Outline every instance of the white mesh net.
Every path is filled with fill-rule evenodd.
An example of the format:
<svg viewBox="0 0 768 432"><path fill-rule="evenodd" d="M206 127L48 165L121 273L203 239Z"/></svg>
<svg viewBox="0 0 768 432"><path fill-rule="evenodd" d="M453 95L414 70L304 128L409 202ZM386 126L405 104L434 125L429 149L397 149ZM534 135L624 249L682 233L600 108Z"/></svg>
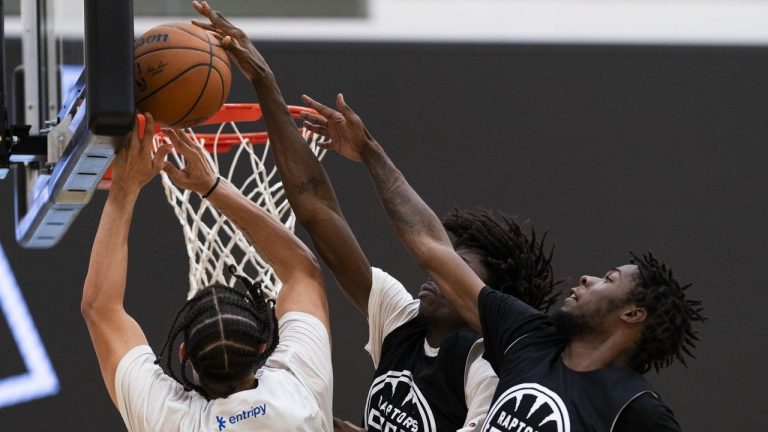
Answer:
<svg viewBox="0 0 768 432"><path fill-rule="evenodd" d="M273 271L259 255L242 233L225 217L218 212L207 200L201 199L197 193L177 188L166 174L162 172L162 181L166 196L182 226L190 266L188 299L200 289L214 283L233 285L236 279L227 271L229 264L234 264L240 272L259 282L273 299L282 285ZM220 125L211 144L191 132L191 137L201 144L207 145L209 161L219 175L240 189L243 194L283 223L292 232L295 226L295 217L284 193L282 182L277 180L277 169L273 161L267 159L270 144L252 144L240 131L235 123L229 122ZM219 153L219 138L225 132L239 138L240 143L225 153ZM302 134L315 154L321 159L325 152L316 145L320 137L314 133L302 129ZM178 153L172 153L168 156L174 158L183 167L183 158ZM157 134L155 140L165 139Z"/></svg>

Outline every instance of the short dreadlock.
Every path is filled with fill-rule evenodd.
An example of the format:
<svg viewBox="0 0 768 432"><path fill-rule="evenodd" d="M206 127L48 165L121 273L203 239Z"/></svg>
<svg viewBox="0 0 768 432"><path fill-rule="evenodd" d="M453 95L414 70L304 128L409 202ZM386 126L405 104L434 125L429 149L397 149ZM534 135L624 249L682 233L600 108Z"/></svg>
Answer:
<svg viewBox="0 0 768 432"><path fill-rule="evenodd" d="M557 293L553 292L558 282L554 281L552 266L553 247L546 251L544 244L546 233L539 241L532 227L528 236L510 215L485 210L473 211L457 208L443 218L443 226L455 237L454 248L464 247L478 250L484 256L483 263L488 271L488 280L484 281L490 287L504 293L512 295L531 306L545 313L557 300Z"/></svg>
<svg viewBox="0 0 768 432"><path fill-rule="evenodd" d="M177 313L167 339L156 361L158 365L165 356L165 366L169 375L184 386L186 391L195 390L209 399L203 387L191 381L183 364L178 378L171 364L171 356L176 338L183 333L187 354L195 370L203 380L227 381L241 378L262 365L278 345L278 328L274 308L274 301L267 299L259 283L254 283L244 276L235 274L236 270L232 265L229 270L241 283L232 287L220 284L215 284L202 289ZM263 343L266 347L264 351L259 350Z"/></svg>
<svg viewBox="0 0 768 432"><path fill-rule="evenodd" d="M630 252L632 256L631 263L638 266L638 283L628 294L628 302L646 310L647 316L644 328L633 359L630 363L630 367L639 373L643 374L654 368L657 372L677 360L686 366L685 355L695 358L691 351L695 348L695 342L699 340L697 333L692 327L693 322L703 322L707 319L702 314L702 301L686 299L686 291L692 284L681 285L676 279L671 269L649 252L640 256Z"/></svg>

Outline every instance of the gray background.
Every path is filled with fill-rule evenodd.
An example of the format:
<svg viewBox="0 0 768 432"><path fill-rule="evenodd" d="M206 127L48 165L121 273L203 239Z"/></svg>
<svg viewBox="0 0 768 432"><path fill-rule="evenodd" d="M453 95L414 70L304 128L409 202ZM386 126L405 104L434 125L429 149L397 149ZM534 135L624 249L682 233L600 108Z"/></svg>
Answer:
<svg viewBox="0 0 768 432"><path fill-rule="evenodd" d="M457 205L497 208L532 220L540 230L548 230L556 245L555 266L558 278L598 273L628 260L628 250L652 250L672 264L682 280L696 282L689 295L703 299L710 320L701 330L702 341L687 369L678 365L649 377L686 430L760 430L766 381L761 371L768 327L763 311L766 300L762 273L766 267L768 164L766 112L768 108L768 50L753 48L641 47L312 43L259 43L259 47L274 69L289 103L297 103L304 91L327 103L341 90L415 187L439 214ZM105 195L100 192L81 214L62 243L50 251L21 250L13 240L12 181L0 181L0 238L62 384L58 395L0 411L0 430L121 430L121 422L104 389L84 323L79 314L79 300L90 249ZM144 328L153 347L160 346L186 291L187 262L180 229L155 180L140 197L133 222L126 307ZM363 167L329 154L326 164L348 219L372 263L389 271L414 291L424 277L390 231ZM367 323L340 294L334 280L327 279L332 318L335 379L335 415L358 422L373 368L364 350ZM22 371L4 321L0 319L0 377ZM253 101L255 93L239 78L230 101ZM18 42L8 41L8 69L18 60Z"/></svg>
<svg viewBox="0 0 768 432"><path fill-rule="evenodd" d="M368 6L366 0L296 0L284 1L262 0L218 0L215 6L221 10L226 10L228 16L271 17L293 17L310 18L321 17L354 18L367 16ZM191 0L163 0L162 2L154 0L134 0L134 8L136 16L184 16L189 15ZM21 0L4 0L6 14L20 14Z"/></svg>

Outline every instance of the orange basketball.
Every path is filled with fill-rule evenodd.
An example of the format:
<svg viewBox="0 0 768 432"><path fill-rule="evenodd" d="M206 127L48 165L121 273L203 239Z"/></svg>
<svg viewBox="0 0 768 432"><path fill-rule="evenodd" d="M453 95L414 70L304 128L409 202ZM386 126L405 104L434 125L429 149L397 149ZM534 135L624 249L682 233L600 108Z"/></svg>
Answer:
<svg viewBox="0 0 768 432"><path fill-rule="evenodd" d="M155 27L143 34L134 44L135 68L135 97L137 109L142 112L150 111L157 123L172 127L188 127L201 123L215 114L226 100L231 86L231 71L227 54L213 35L203 29L187 23L171 23Z"/></svg>

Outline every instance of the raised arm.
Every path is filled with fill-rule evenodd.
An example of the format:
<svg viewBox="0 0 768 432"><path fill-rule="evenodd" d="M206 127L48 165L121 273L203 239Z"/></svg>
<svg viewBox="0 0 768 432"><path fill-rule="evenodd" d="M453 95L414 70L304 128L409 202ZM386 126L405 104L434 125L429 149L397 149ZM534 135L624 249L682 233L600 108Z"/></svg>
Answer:
<svg viewBox="0 0 768 432"><path fill-rule="evenodd" d="M116 404L114 382L117 365L126 353L133 347L147 343L144 333L135 320L125 312L123 302L125 293L128 258L128 237L134 206L142 187L162 169L165 155L171 150L171 146L161 146L153 157L152 152L152 133L153 123L151 115L147 114L143 139L139 138L139 121L133 132L129 145L118 153L113 164L113 180L93 245L81 303L81 310L87 325L105 384L112 401Z"/></svg>
<svg viewBox="0 0 768 432"><path fill-rule="evenodd" d="M304 115L305 126L317 133L331 137L331 142L323 146L337 151L349 159L363 162L367 166L389 220L398 236L419 264L440 287L442 292L454 305L466 321L478 334L482 333L478 313L478 295L484 283L456 253L439 219L408 183L382 148L368 131L361 120L344 101L342 94L337 95L338 112L305 96L304 100L309 106L319 112L320 116Z"/></svg>
<svg viewBox="0 0 768 432"><path fill-rule="evenodd" d="M368 300L371 288L371 268L340 209L333 189L325 171L296 127L271 70L266 62L243 32L203 2L194 4L199 13L209 19L210 23L194 22L199 26L217 34L233 60L254 86L260 101L277 167L280 173L288 200L299 222L309 233L320 255L333 272L343 291L349 299L363 314L367 315Z"/></svg>
<svg viewBox="0 0 768 432"><path fill-rule="evenodd" d="M176 129L164 129L164 133L170 138L174 147L184 158L185 166L180 169L171 164L167 164L164 169L176 185L203 195L245 235L259 254L273 269L283 284L276 301L276 312L278 319L287 312L296 311L312 314L322 321L329 329L328 309L323 280L318 264L311 251L280 222L242 194L237 188L216 175L207 160L204 149L181 131Z"/></svg>

